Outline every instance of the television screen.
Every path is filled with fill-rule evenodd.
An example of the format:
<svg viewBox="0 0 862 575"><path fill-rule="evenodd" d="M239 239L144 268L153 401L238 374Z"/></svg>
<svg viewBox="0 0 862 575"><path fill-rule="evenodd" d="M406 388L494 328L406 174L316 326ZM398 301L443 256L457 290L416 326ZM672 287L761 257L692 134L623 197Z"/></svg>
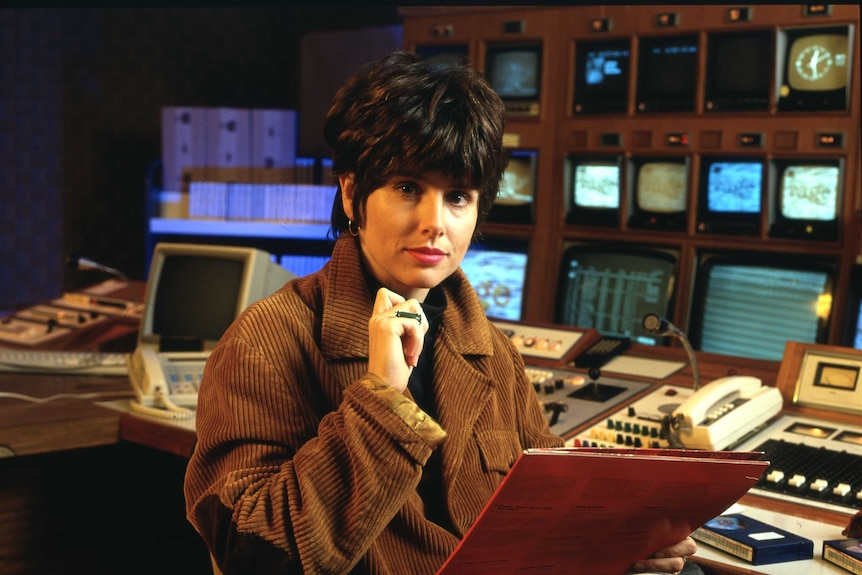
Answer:
<svg viewBox="0 0 862 575"><path fill-rule="evenodd" d="M469 64L469 53L468 46L463 44L438 44L436 45L424 45L416 46L415 51L418 55L429 61L445 64Z"/></svg>
<svg viewBox="0 0 862 575"><path fill-rule="evenodd" d="M778 109L784 111L843 110L847 108L850 71L851 38L849 26L804 28L785 30L779 37L779 48L782 52L778 68L781 73L778 94Z"/></svg>
<svg viewBox="0 0 862 575"><path fill-rule="evenodd" d="M697 75L698 53L698 35L686 35L684 36L666 36L640 39L639 44L637 87L637 111L642 112L675 112L694 111Z"/></svg>
<svg viewBox="0 0 862 575"><path fill-rule="evenodd" d="M705 110L710 111L726 111L769 110L769 90L772 77L771 73L772 53L772 34L770 30L710 34L708 40L705 97Z"/></svg>
<svg viewBox="0 0 862 575"><path fill-rule="evenodd" d="M775 159L773 163L777 184L770 233L773 237L790 237L829 240L837 239L840 216L842 168L841 161L837 159L809 160Z"/></svg>
<svg viewBox="0 0 862 575"><path fill-rule="evenodd" d="M460 266L477 293L488 317L518 321L522 318L523 298L527 267L527 242L497 240L478 243L471 246Z"/></svg>
<svg viewBox="0 0 862 575"><path fill-rule="evenodd" d="M626 39L619 40L578 42L575 49L574 94L573 109L575 113L623 113L627 111L630 71L630 41Z"/></svg>
<svg viewBox="0 0 862 575"><path fill-rule="evenodd" d="M541 85L542 48L540 43L518 43L514 44L489 44L486 49L485 76L493 88L504 102L508 113L515 115L538 115Z"/></svg>
<svg viewBox="0 0 862 575"><path fill-rule="evenodd" d="M851 269L849 288L846 305L846 311L844 319L844 335L842 339L842 345L862 350L862 264L857 264Z"/></svg>
<svg viewBox="0 0 862 575"><path fill-rule="evenodd" d="M679 231L685 229L685 219L688 202L688 162L686 157L675 157L671 158L636 158L631 161L631 172L635 175L631 195L631 214L629 218L629 226L639 228L654 228Z"/></svg>
<svg viewBox="0 0 862 575"><path fill-rule="evenodd" d="M618 226L619 215L621 184L621 162L618 156L592 157L569 155L566 162L566 178L571 200L567 220L570 223L585 225Z"/></svg>
<svg viewBox="0 0 862 575"><path fill-rule="evenodd" d="M751 158L711 157L703 156L701 160L698 202L698 231L748 235L757 235L760 225L761 203L764 169L762 160Z"/></svg>
<svg viewBox="0 0 862 575"><path fill-rule="evenodd" d="M491 210L487 217L488 222L533 223L533 200L535 192L537 152L526 150L510 150L508 164L501 181L499 191Z"/></svg>
<svg viewBox="0 0 862 575"><path fill-rule="evenodd" d="M671 311L676 271L677 253L671 250L634 248L629 246L594 244L576 244L568 247L562 257L557 294L555 317L556 323L584 328L594 328L604 335L630 337L638 342L651 345L660 343L661 337L646 332L642 326L643 317L650 312L667 317Z"/></svg>
<svg viewBox="0 0 862 575"><path fill-rule="evenodd" d="M691 324L689 336L694 347L706 352L778 361L782 359L786 342L826 343L827 329L830 318L835 267L818 259L783 254L747 253L708 254L701 256L696 279Z"/></svg>

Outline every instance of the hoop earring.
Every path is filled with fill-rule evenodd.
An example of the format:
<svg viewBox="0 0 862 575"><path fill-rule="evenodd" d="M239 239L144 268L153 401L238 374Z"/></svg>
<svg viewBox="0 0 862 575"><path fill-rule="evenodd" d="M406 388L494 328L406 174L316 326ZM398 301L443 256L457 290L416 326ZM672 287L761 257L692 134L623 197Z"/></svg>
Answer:
<svg viewBox="0 0 862 575"><path fill-rule="evenodd" d="M351 236L356 237L359 235L359 225L352 220L348 220L347 228L348 232Z"/></svg>

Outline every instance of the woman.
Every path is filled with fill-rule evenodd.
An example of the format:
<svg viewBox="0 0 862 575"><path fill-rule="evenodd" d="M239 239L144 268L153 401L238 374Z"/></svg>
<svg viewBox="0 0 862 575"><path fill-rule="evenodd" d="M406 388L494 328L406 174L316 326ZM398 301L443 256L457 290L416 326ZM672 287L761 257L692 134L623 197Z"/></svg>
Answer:
<svg viewBox="0 0 862 575"><path fill-rule="evenodd" d="M451 553L523 448L563 445L549 430L517 349L485 318L479 301L459 266L493 201L507 160L502 145L505 108L480 75L465 67L435 68L413 55L399 51L361 69L336 95L324 128L339 185L333 207L332 230L337 239L330 262L320 272L292 281L272 296L250 307L228 330L209 359L200 391L197 424L199 442L188 468L185 489L189 517L224 573L260 573L433 575ZM636 566L641 570L678 571L695 548L691 538Z"/></svg>

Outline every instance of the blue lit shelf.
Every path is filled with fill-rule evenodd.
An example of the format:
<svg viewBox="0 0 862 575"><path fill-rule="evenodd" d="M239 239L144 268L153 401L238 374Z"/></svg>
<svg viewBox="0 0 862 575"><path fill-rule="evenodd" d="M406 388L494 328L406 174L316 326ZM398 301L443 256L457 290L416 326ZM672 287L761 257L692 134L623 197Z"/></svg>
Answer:
<svg viewBox="0 0 862 575"><path fill-rule="evenodd" d="M280 222L260 221L229 221L194 219L151 218L149 228L150 234L162 234L202 236L250 237L265 238L279 238L321 240L327 239L329 224L319 223Z"/></svg>

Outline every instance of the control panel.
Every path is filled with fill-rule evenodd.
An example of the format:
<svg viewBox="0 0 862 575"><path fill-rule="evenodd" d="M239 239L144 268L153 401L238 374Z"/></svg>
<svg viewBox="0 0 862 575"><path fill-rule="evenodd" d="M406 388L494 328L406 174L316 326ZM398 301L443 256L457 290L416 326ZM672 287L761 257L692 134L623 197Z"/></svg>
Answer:
<svg viewBox="0 0 862 575"><path fill-rule="evenodd" d="M586 429L566 441L568 445L591 447L633 447L666 448L670 447L661 426L664 416L669 415L687 399L693 395L692 389L678 386L663 385L645 396L633 401L607 416L604 420Z"/></svg>
<svg viewBox="0 0 862 575"><path fill-rule="evenodd" d="M548 420L552 432L564 438L571 436L575 430L591 420L640 394L652 384L646 382L632 381L602 376L589 377L570 370L554 369L543 367L527 366L526 372L532 383Z"/></svg>

